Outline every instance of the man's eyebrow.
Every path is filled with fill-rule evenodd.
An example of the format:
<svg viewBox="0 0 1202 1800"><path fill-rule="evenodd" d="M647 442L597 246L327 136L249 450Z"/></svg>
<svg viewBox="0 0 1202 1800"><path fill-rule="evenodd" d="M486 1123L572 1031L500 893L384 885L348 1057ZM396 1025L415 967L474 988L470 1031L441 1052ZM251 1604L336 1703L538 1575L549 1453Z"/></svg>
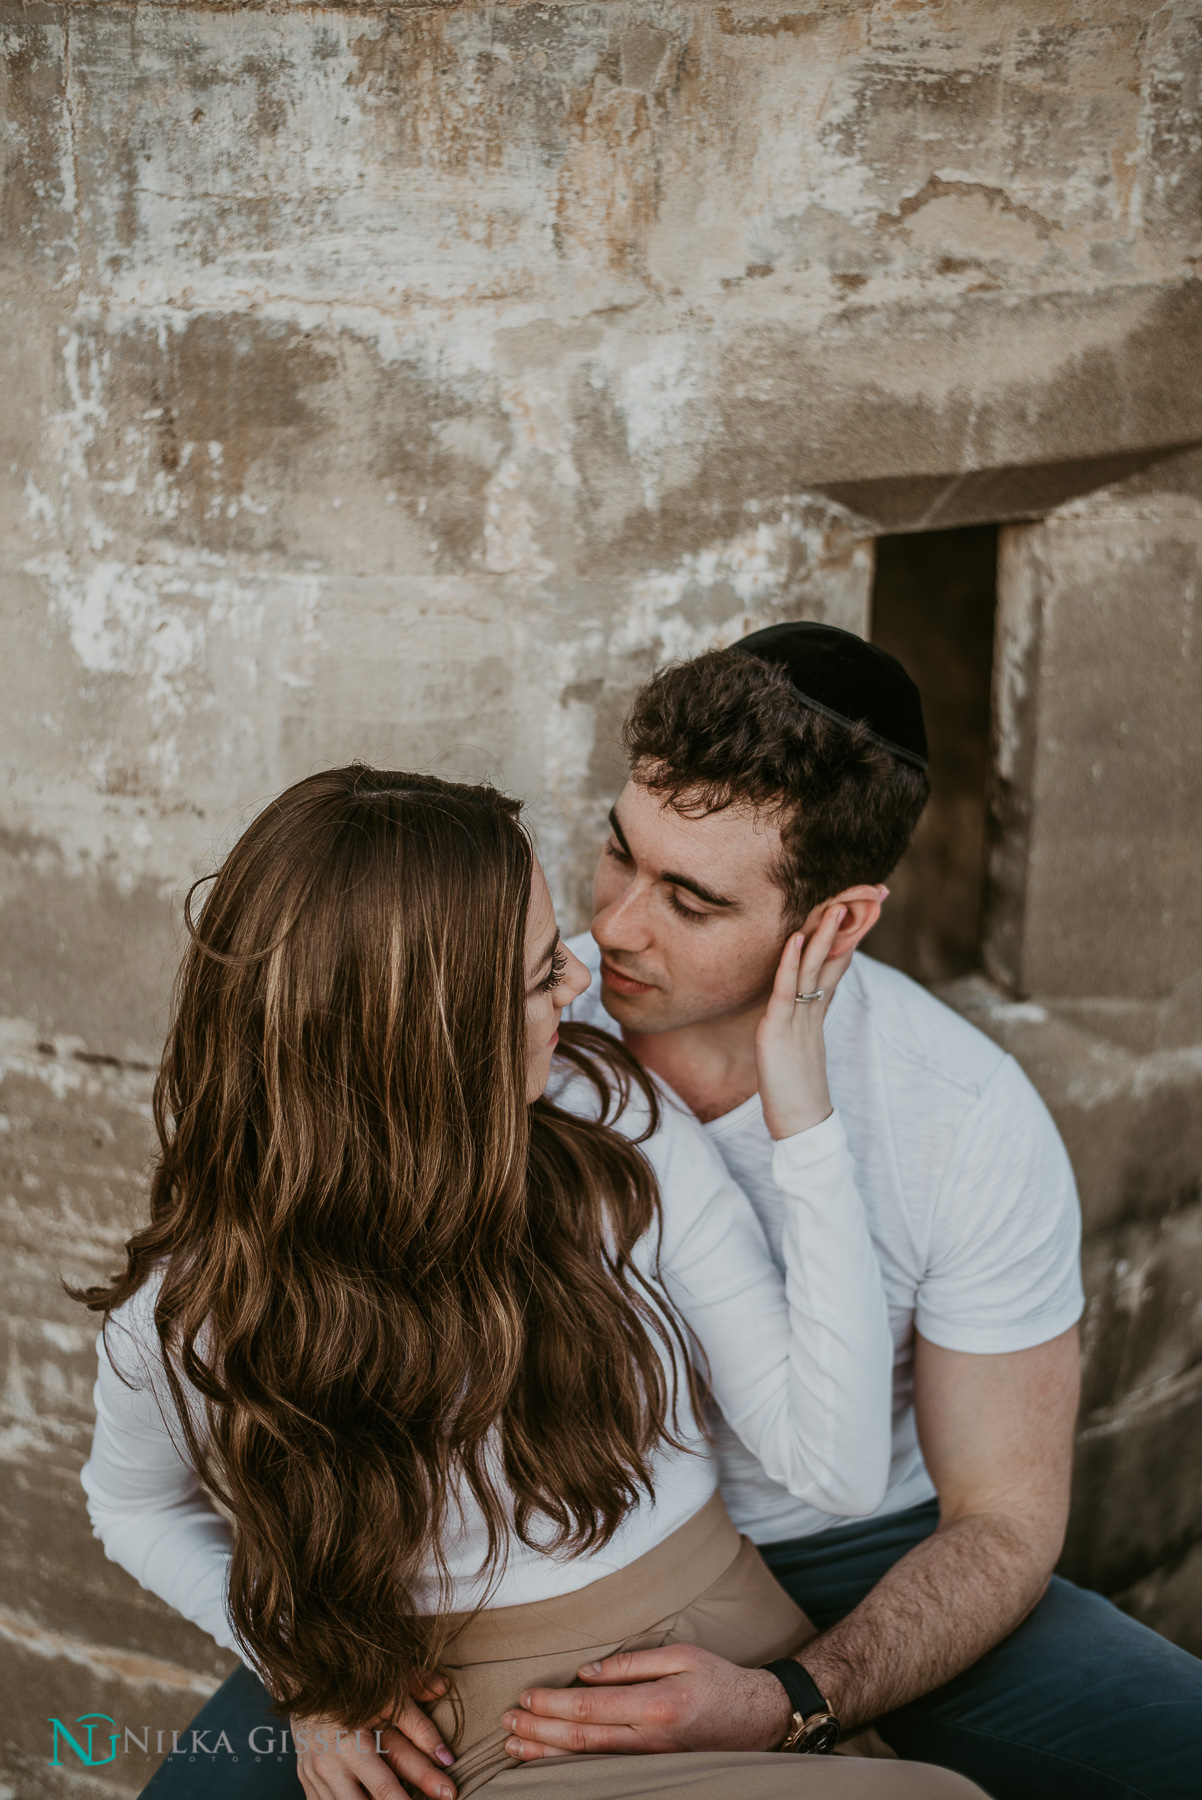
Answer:
<svg viewBox="0 0 1202 1800"><path fill-rule="evenodd" d="M664 870L660 878L663 882L689 891L706 903L717 908L729 909L737 904L732 900L716 893L690 877Z"/></svg>
<svg viewBox="0 0 1202 1800"><path fill-rule="evenodd" d="M608 822L624 853L630 855L629 845L618 819L615 807L611 807L608 814Z"/></svg>
<svg viewBox="0 0 1202 1800"><path fill-rule="evenodd" d="M687 876L665 871L659 878L667 884L686 889L708 904L717 908L728 909L734 906L735 902L707 888L699 882ZM616 808L611 807L608 816L608 822L624 853L630 855L629 846L616 814Z"/></svg>

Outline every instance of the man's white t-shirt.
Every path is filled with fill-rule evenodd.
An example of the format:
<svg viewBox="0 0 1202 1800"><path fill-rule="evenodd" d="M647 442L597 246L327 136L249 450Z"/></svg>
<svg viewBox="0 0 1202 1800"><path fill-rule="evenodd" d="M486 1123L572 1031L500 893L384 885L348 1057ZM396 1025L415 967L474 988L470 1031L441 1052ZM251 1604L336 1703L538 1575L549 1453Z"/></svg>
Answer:
<svg viewBox="0 0 1202 1800"><path fill-rule="evenodd" d="M1082 1311L1079 1202L1067 1154L1045 1105L1013 1058L908 977L858 952L829 1004L825 1028L828 1078L832 1100L844 1126L884 1283L895 1350L892 1465L880 1517L931 1499L935 1493L918 1446L912 1399L913 1331L944 1349L985 1354L1024 1350L1048 1341L1075 1324ZM840 1522L796 1500L769 1477L718 1416L713 1420L723 1494L734 1523L757 1543L814 1535ZM782 1260L783 1197L771 1178L773 1145L757 1095L704 1128L761 1220L775 1259ZM592 984L567 1016L619 1032L601 1003L598 946L583 933L569 944L594 976Z"/></svg>

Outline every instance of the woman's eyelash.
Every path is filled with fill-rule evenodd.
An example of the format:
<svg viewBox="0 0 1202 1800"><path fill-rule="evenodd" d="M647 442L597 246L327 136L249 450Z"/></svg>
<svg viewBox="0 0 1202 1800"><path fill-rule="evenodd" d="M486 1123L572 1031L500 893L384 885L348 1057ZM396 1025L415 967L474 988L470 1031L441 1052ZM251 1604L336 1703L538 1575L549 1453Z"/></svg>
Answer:
<svg viewBox="0 0 1202 1800"><path fill-rule="evenodd" d="M558 945L553 956L551 966L547 975L539 985L538 992L551 992L562 983L566 972L566 953L562 945Z"/></svg>
<svg viewBox="0 0 1202 1800"><path fill-rule="evenodd" d="M623 862L628 862L631 860L629 853L613 842L608 842L605 847L606 854L618 861Z"/></svg>

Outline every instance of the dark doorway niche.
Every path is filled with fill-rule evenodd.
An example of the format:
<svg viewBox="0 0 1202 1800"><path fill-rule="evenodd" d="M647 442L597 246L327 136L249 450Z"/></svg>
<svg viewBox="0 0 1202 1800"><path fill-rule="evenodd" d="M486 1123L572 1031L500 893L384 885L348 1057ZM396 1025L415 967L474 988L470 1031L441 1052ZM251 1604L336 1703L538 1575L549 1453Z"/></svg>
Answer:
<svg viewBox="0 0 1202 1800"><path fill-rule="evenodd" d="M921 690L930 751L931 798L909 852L890 880L890 894L880 922L866 943L867 952L924 982L947 980L978 968L984 879L987 781L990 755L992 659L996 602L997 526L986 526L882 537L877 542L871 628L872 640L901 660Z"/></svg>

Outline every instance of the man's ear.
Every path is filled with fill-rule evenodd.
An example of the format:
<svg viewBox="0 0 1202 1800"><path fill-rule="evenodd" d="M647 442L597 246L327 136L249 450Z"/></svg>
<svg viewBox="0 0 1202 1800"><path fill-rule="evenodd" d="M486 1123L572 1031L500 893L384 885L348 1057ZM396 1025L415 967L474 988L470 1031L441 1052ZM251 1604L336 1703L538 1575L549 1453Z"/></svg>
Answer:
<svg viewBox="0 0 1202 1800"><path fill-rule="evenodd" d="M849 955L877 922L888 888L879 885L865 884L846 889L829 901L814 909L806 923L807 936L815 929L830 909L846 908L846 915L832 943L831 959Z"/></svg>

